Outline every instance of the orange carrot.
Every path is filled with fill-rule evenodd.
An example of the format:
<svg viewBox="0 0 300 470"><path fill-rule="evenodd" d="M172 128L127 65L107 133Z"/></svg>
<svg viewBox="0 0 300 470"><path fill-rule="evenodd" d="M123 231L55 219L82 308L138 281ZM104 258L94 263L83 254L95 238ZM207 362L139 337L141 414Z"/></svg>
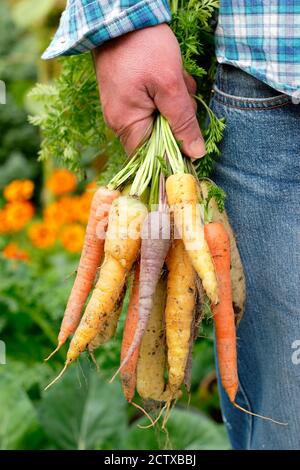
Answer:
<svg viewBox="0 0 300 470"><path fill-rule="evenodd" d="M124 328L121 352L121 363L126 356L134 337L139 317L139 287L140 265L139 261L136 265L134 279L125 324ZM131 402L135 392L136 382L136 370L139 351L139 345L121 370L120 374L124 395L127 401Z"/></svg>
<svg viewBox="0 0 300 470"><path fill-rule="evenodd" d="M48 359L65 343L68 337L74 333L79 323L84 305L92 287L94 282L97 270L100 264L103 253L104 245L104 234L106 230L108 221L108 216L111 204L120 194L118 191L113 191L109 190L105 187L100 187L94 195L91 206L89 220L87 225L84 243L75 281L66 308L58 337L58 346Z"/></svg>
<svg viewBox="0 0 300 470"><path fill-rule="evenodd" d="M231 275L230 272L230 238L223 224L219 222L214 222L204 226L205 236L214 262L219 288L219 303L212 306L215 330L219 370L222 384L232 404L238 409L250 415L264 419L280 425L286 425L289 423L284 423L273 419L250 411L242 407L235 401L238 388L238 379L237 358L236 337L235 318L232 301Z"/></svg>
<svg viewBox="0 0 300 470"><path fill-rule="evenodd" d="M211 223L204 226L206 239L213 259L219 287L219 303L212 306L213 316L215 328L216 339L219 370L222 384L231 402L234 403L238 388L237 356L236 345L236 337L235 320L232 302L232 296L230 272L230 244L229 237L224 227L221 223Z"/></svg>

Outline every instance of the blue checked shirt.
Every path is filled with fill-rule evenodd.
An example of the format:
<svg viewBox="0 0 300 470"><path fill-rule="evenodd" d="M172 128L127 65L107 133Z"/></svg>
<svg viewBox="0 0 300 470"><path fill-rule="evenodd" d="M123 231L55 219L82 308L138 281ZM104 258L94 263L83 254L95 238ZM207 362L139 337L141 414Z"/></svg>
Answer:
<svg viewBox="0 0 300 470"><path fill-rule="evenodd" d="M227 63L238 67L278 90L300 100L300 0L221 0L218 23L216 31L216 50L217 58L220 63ZM63 55L72 55L88 51L108 40L134 30L170 21L171 17L168 0L69 0L61 18L59 27L48 49L43 53L43 58L47 59Z"/></svg>

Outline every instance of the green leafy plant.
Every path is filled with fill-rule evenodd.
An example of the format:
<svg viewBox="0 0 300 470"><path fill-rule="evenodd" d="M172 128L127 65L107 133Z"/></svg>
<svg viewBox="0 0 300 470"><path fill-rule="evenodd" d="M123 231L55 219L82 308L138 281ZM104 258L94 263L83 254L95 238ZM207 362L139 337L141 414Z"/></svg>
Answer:
<svg viewBox="0 0 300 470"><path fill-rule="evenodd" d="M24 96L33 85L37 78L36 68L34 63L35 55L27 52L36 49L34 41L28 36L24 35L23 31L13 22L11 9L2 1L0 7L0 79L5 82L7 91L6 104L0 106L0 189L22 173L24 177L36 177L38 172L38 166L36 159L40 141L39 142L38 130L29 125L27 121L27 114L24 108Z"/></svg>
<svg viewBox="0 0 300 470"><path fill-rule="evenodd" d="M45 392L39 408L39 416L46 433L59 449L75 449L82 450L91 449L116 448L126 430L126 405L123 399L120 386L116 383L109 386L88 361L82 361L81 371L74 368L57 386L47 393Z"/></svg>
<svg viewBox="0 0 300 470"><path fill-rule="evenodd" d="M224 450L229 449L229 444L223 426L217 424L195 409L187 409L182 407L173 410L170 416L167 427L168 434L158 429L149 429L143 432L136 426L132 426L121 448L138 450L149 449L157 450L161 449L184 450ZM145 426L147 422L146 418L141 418L137 424Z"/></svg>
<svg viewBox="0 0 300 470"><path fill-rule="evenodd" d="M0 431L0 450L20 449L24 448L26 437L29 434L34 434L39 425L38 424L37 414L33 404L30 400L25 391L18 385L14 383L14 377L11 375L5 374L7 375L0 375L0 399L2 405L0 411L1 428ZM13 408L14 412L10 413Z"/></svg>
<svg viewBox="0 0 300 470"><path fill-rule="evenodd" d="M30 97L39 101L43 105L41 114L30 118L31 123L40 126L43 134L43 139L40 152L40 159L44 160L51 157L60 159L63 163L71 169L77 171L81 171L82 155L83 151L88 148L93 148L96 155L103 146L111 147L101 111L95 75L92 64L91 56L88 54L63 60L62 73L53 85L38 85L30 92Z"/></svg>
<svg viewBox="0 0 300 470"><path fill-rule="evenodd" d="M99 102L98 90L92 61L90 53L78 56L61 59L62 69L60 76L52 85L37 85L32 91L30 96L39 101L42 105L40 112L30 118L31 123L41 127L43 137L39 158L43 160L52 157L61 159L63 164L84 175L82 157L89 147L96 156L102 155L108 157L108 164L104 173L101 178L101 182L108 182L119 169L125 158L124 152L118 141L106 127ZM171 3L173 17L171 25L179 41L184 65L189 73L195 76L198 81L198 93L197 97L200 103L199 118L206 141L208 155L202 159L197 168L198 176L207 176L212 172L214 156L218 154L217 144L221 140L224 127L223 121L218 119L208 107L208 103L214 74L215 60L213 50L213 15L218 6L218 0L183 0ZM207 116L209 122L206 127Z"/></svg>
<svg viewBox="0 0 300 470"><path fill-rule="evenodd" d="M27 449L94 450L101 449L142 449L147 450L166 449L191 450L228 449L229 445L224 426L216 423L193 406L188 409L185 404L172 412L167 425L167 432L160 429L159 425L151 429L141 429L139 425L144 426L148 424L148 420L137 413L132 420L118 383L110 384L98 373L86 358L80 361L80 367L74 368L49 392L41 392L37 398L34 393L33 383L42 388L44 377L36 373L30 388L18 380L18 371L13 365L9 371L0 370L0 395L2 407L1 412L0 450ZM28 370L32 376L33 367L29 365Z"/></svg>
<svg viewBox="0 0 300 470"><path fill-rule="evenodd" d="M72 282L71 274L77 261L74 257L63 252L37 254L30 264L0 258L1 280L1 305L0 338L5 341L7 348L6 365L0 365L1 430L0 435L0 449L160 449L169 448L180 449L229 448L223 426L217 425L209 416L205 416L199 409L208 413L218 410L217 394L215 389L207 394L204 401L199 399L199 385L213 370L213 345L211 341L200 341L195 345L194 371L190 398L186 396L179 404L179 409L173 412L168 423L168 435L160 430L160 423L152 430L138 429L137 424L148 424L137 410L125 402L118 381L109 385L109 379L118 366L124 318L123 313L115 338L95 352L102 373L98 373L94 365L87 357L83 357L77 365L70 369L58 384L47 392L42 391L60 369L64 359L64 354L56 356L50 364L42 362L56 342L57 326L62 315ZM211 337L211 327L204 334ZM189 400L192 406L186 409ZM128 301L126 297L124 311Z"/></svg>

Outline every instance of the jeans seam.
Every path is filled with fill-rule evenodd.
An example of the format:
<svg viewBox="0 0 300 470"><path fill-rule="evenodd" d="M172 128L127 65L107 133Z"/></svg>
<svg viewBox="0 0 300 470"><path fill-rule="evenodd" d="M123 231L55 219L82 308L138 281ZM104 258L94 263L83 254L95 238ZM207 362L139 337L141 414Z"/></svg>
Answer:
<svg viewBox="0 0 300 470"><path fill-rule="evenodd" d="M282 107L290 104L290 101L284 102L276 105L270 106L260 106L262 107L254 106L246 106L248 105L242 106L238 106L231 103L229 103L224 100L219 100L216 92L213 97L219 103L224 105L224 106L236 109L248 111L266 111Z"/></svg>
<svg viewBox="0 0 300 470"><path fill-rule="evenodd" d="M244 400L248 408L248 411L253 412L250 402L243 386L239 377L239 391L242 393L243 397ZM253 416L251 415L247 415L247 417L250 423L249 428L250 426L249 436L247 440L247 450L250 450L251 447L250 446L252 441L253 425ZM242 412L244 411L239 411Z"/></svg>
<svg viewBox="0 0 300 470"><path fill-rule="evenodd" d="M218 93L227 98L235 100L244 100L248 102L253 102L262 103L266 101L270 101L275 100L282 98L287 98L287 95L280 93L278 95L267 97L260 97L262 98L256 97L253 98L249 97L237 96L223 91L215 84L213 88Z"/></svg>

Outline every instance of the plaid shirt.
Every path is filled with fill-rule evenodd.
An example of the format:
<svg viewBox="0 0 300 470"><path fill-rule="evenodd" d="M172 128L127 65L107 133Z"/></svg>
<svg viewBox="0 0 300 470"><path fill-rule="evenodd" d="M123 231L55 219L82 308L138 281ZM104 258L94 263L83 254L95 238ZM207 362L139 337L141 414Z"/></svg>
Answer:
<svg viewBox="0 0 300 470"><path fill-rule="evenodd" d="M63 13L61 18L59 27L50 46L42 56L43 60L63 55L72 55L88 51L108 40L117 37L134 30L170 21L171 17L168 0L68 0L66 9Z"/></svg>
<svg viewBox="0 0 300 470"><path fill-rule="evenodd" d="M218 24L216 32L216 48L217 58L220 63L227 63L238 67L274 88L295 98L295 102L300 101L300 0L221 0Z"/></svg>
<svg viewBox="0 0 300 470"><path fill-rule="evenodd" d="M219 62L235 65L278 90L300 100L300 0L221 0L218 24L216 31L216 53ZM170 21L171 17L168 0L69 0L66 9L62 15L59 27L52 42L43 55L44 59L65 55L71 55L80 53L90 50L108 40L134 30Z"/></svg>

